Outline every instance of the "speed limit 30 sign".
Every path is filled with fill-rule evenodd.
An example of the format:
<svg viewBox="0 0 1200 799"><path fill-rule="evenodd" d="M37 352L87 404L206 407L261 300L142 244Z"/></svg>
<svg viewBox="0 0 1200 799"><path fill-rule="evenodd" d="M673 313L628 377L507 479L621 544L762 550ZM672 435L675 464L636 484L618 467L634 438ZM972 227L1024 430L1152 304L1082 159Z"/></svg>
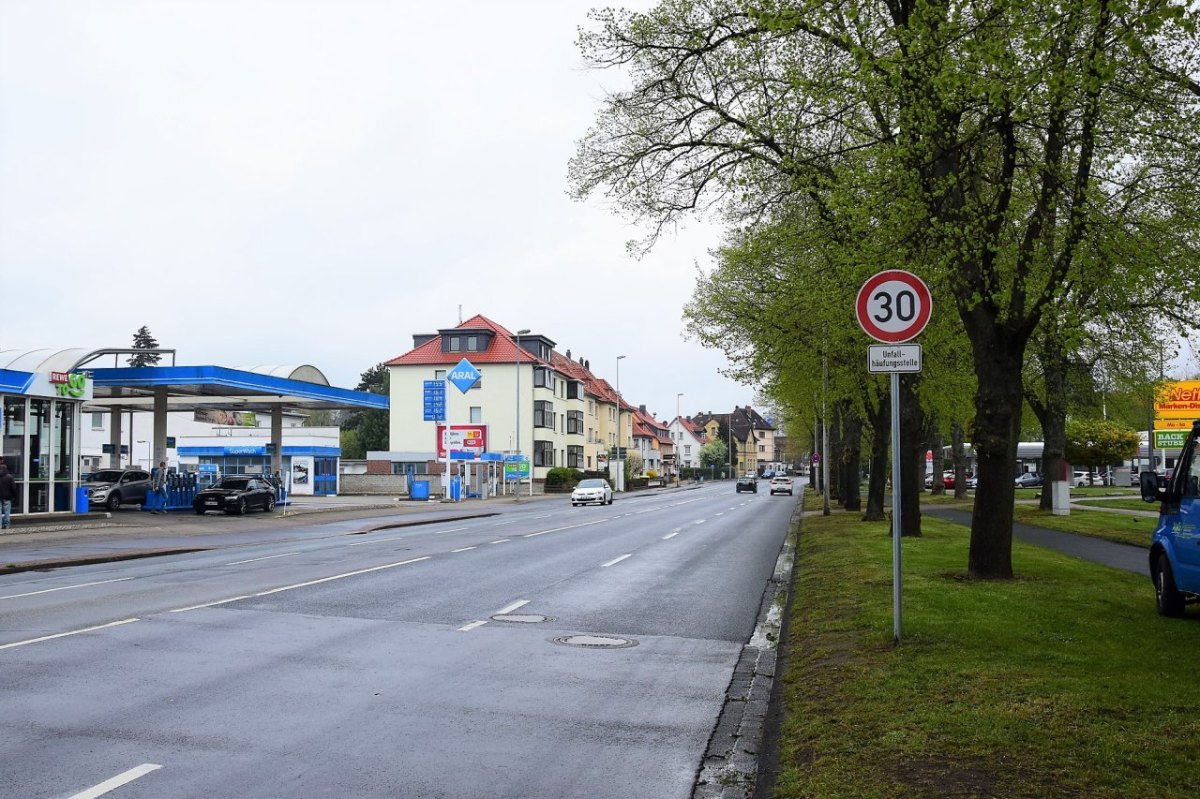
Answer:
<svg viewBox="0 0 1200 799"><path fill-rule="evenodd" d="M859 324L870 337L885 343L900 343L913 338L923 331L931 315L932 304L929 289L919 277L904 270L888 270L878 273L867 280L859 291L856 302L856 313Z"/></svg>

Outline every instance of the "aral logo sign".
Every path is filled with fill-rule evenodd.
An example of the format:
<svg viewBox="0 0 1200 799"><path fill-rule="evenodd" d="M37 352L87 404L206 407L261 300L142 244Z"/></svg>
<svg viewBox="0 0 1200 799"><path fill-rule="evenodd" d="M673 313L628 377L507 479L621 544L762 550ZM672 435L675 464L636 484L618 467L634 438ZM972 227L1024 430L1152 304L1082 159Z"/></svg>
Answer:
<svg viewBox="0 0 1200 799"><path fill-rule="evenodd" d="M56 395L60 397L67 397L75 399L87 398L89 394L89 377L83 373L74 373L52 372L50 376L50 383L54 386Z"/></svg>

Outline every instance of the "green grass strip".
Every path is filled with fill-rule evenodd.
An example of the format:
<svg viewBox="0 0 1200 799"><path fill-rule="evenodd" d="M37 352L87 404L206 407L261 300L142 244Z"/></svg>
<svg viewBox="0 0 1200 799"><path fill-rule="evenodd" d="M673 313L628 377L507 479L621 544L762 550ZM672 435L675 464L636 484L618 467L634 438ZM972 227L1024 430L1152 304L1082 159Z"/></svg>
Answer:
<svg viewBox="0 0 1200 799"><path fill-rule="evenodd" d="M904 539L904 625L902 645L892 647L891 552L885 523L861 523L856 513L803 519L781 687L786 707L775 796L784 799L897 799L903 797L999 797L1121 799L1199 796L1200 778L1194 743L1200 734L1200 681L1195 678L1200 641L1200 613L1179 621L1157 617L1149 580L1014 541L1013 558L1017 580L977 582L964 579L969 535L965 528L925 517L922 538Z"/></svg>
<svg viewBox="0 0 1200 799"><path fill-rule="evenodd" d="M1094 537L1135 546L1148 547L1157 522L1157 517L1142 517L1102 511L1072 510L1068 515L1058 516L1030 505L1016 505L1014 509L1014 521L1044 528Z"/></svg>

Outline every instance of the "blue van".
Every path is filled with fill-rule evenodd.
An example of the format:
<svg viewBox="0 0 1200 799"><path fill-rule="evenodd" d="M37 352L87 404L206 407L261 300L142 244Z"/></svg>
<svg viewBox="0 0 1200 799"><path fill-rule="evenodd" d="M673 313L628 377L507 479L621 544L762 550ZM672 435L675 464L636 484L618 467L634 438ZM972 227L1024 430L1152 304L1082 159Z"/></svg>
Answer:
<svg viewBox="0 0 1200 799"><path fill-rule="evenodd" d="M1200 433L1200 420L1196 420L1183 446L1177 466L1169 477L1146 471L1139 475L1142 500L1161 503L1159 521L1153 536L1149 556L1150 573L1155 586L1157 609L1161 615L1173 617L1184 615L1185 605L1200 602L1200 455L1196 441Z"/></svg>

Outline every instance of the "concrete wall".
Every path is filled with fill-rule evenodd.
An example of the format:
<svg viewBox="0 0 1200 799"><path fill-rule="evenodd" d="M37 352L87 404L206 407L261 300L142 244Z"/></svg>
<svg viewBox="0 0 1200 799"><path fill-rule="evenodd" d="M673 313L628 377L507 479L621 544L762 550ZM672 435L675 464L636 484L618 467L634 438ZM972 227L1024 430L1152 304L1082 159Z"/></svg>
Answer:
<svg viewBox="0 0 1200 799"><path fill-rule="evenodd" d="M341 474L340 479L339 493L343 495L379 495L406 496L408 492L405 474Z"/></svg>

